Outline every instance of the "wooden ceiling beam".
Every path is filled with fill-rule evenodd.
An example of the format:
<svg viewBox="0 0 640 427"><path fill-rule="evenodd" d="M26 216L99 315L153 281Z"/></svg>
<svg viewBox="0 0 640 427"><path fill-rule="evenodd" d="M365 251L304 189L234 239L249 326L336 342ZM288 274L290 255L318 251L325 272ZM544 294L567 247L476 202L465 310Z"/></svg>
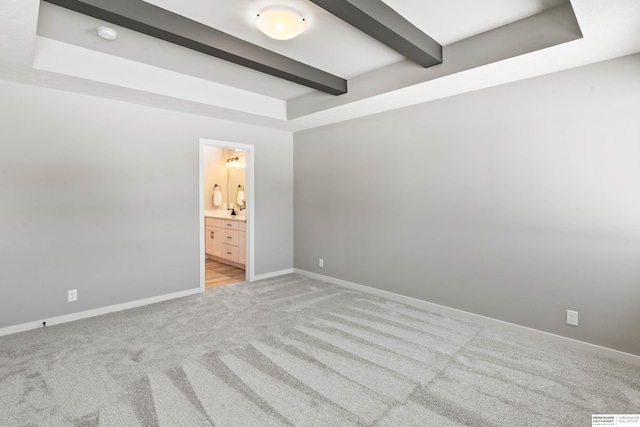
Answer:
<svg viewBox="0 0 640 427"><path fill-rule="evenodd" d="M375 39L393 49L407 58L424 67L428 67L442 63L442 46L403 17L381 0L309 0Z"/></svg>
<svg viewBox="0 0 640 427"><path fill-rule="evenodd" d="M141 0L43 0L52 4L163 40L280 78L334 95L339 95L347 92L347 80L255 45Z"/></svg>

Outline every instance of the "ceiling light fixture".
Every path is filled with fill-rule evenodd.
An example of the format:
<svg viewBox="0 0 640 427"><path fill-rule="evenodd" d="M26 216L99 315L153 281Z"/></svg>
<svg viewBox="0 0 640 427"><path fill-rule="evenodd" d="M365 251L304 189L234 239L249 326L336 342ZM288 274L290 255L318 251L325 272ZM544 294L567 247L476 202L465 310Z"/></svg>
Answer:
<svg viewBox="0 0 640 427"><path fill-rule="evenodd" d="M116 39L118 35L117 31L111 28L105 27L98 27L97 30L97 34L100 38L111 41L116 40Z"/></svg>
<svg viewBox="0 0 640 427"><path fill-rule="evenodd" d="M278 40L286 40L291 39L301 34L306 29L306 22L302 15L296 10L290 7L281 5L266 6L257 16L256 24L258 29L268 36Z"/></svg>

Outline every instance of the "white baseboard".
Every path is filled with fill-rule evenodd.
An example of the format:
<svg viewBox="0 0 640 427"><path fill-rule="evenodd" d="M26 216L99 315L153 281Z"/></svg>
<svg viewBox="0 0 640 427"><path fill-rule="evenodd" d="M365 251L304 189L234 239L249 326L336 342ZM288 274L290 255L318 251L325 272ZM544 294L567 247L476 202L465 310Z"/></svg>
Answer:
<svg viewBox="0 0 640 427"><path fill-rule="evenodd" d="M284 275L294 273L294 269L293 268L272 272L254 276L251 281L255 281L260 280L267 279Z"/></svg>
<svg viewBox="0 0 640 427"><path fill-rule="evenodd" d="M42 327L43 322L46 322L47 326L55 325L97 316L147 305L168 300L175 299L192 295L204 292L200 287L193 289L144 299L90 310L55 317L51 318L47 318L8 327L0 328L0 336L2 336L35 329Z"/></svg>
<svg viewBox="0 0 640 427"><path fill-rule="evenodd" d="M294 269L295 273L303 275L330 283L378 296L430 311L462 318L486 325L502 327L528 335L544 339L558 344L585 351L612 359L619 360L640 366L640 356L608 348L585 342L538 330L476 314L453 308L402 295L331 277L304 270Z"/></svg>

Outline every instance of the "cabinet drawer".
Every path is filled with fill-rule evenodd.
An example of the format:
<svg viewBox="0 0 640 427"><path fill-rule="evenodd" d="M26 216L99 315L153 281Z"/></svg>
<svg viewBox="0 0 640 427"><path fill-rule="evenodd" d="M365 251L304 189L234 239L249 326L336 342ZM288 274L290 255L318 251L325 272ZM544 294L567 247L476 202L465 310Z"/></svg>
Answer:
<svg viewBox="0 0 640 427"><path fill-rule="evenodd" d="M222 227L222 224L223 220L215 218L210 218L206 217L205 220L205 226L212 227Z"/></svg>
<svg viewBox="0 0 640 427"><path fill-rule="evenodd" d="M229 245L238 246L239 236L239 231L235 230L222 229L222 242Z"/></svg>
<svg viewBox="0 0 640 427"><path fill-rule="evenodd" d="M222 228L224 228L232 230L238 230L238 223L237 221L229 220L222 220Z"/></svg>
<svg viewBox="0 0 640 427"><path fill-rule="evenodd" d="M222 246L222 258L235 262L239 262L239 256L238 247L223 243Z"/></svg>

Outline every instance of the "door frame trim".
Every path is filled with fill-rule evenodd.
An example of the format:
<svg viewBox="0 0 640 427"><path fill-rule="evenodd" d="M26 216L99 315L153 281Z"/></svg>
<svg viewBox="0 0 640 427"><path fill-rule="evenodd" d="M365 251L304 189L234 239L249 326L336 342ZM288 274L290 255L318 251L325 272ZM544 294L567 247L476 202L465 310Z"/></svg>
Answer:
<svg viewBox="0 0 640 427"><path fill-rule="evenodd" d="M205 231L204 206L204 150L205 146L212 146L224 148L239 149L245 150L246 154L246 179L245 195L247 203L246 214L246 244L247 258L245 266L245 280L251 281L255 281L255 202L254 192L255 186L254 174L255 160L255 145L249 144L218 140L203 138L199 138L199 180L198 189L199 193L198 197L199 203L199 231L200 253L200 287L203 292L205 289L205 239L204 235Z"/></svg>

